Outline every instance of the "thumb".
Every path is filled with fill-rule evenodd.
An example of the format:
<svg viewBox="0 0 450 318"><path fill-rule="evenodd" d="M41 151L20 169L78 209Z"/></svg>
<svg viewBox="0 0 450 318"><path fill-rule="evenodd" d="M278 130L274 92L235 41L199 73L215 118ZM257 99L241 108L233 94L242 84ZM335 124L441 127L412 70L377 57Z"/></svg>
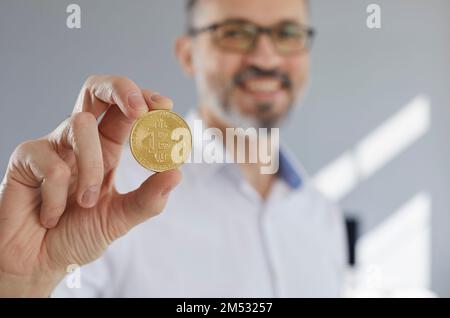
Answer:
<svg viewBox="0 0 450 318"><path fill-rule="evenodd" d="M124 195L117 196L118 204L113 206L121 207L115 210L121 215L113 216L114 220L122 221L128 227L127 231L148 219L159 214L164 209L170 193L181 180L181 172L176 169L155 174L150 177L136 190Z"/></svg>

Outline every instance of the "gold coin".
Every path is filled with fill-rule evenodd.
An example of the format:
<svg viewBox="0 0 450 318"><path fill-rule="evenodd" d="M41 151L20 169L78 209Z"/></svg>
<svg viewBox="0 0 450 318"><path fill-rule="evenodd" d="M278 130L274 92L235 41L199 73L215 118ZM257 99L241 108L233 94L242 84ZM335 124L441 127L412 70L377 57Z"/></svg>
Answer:
<svg viewBox="0 0 450 318"><path fill-rule="evenodd" d="M130 140L131 151L134 157L143 167L156 172L160 172L173 169L178 167L185 162L191 152L192 144L192 136L188 125L181 117L172 111L162 110L155 110L148 113L136 121L131 131Z"/></svg>

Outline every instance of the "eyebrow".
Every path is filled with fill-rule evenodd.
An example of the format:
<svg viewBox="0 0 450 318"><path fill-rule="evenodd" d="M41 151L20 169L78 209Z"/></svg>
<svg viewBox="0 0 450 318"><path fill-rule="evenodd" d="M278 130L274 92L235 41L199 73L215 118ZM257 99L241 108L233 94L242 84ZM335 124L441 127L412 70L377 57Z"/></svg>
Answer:
<svg viewBox="0 0 450 318"><path fill-rule="evenodd" d="M232 23L248 23L257 25L261 25L260 24L250 20L242 18L229 18L221 21L222 22L215 23L213 24ZM287 24L294 24L302 26L307 26L307 24L301 22L293 19L284 19L272 25Z"/></svg>

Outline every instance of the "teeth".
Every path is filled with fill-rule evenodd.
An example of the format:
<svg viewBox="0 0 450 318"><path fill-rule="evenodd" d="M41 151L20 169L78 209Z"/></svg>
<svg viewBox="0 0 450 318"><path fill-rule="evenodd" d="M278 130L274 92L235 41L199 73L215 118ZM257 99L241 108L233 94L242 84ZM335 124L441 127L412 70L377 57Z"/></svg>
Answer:
<svg viewBox="0 0 450 318"><path fill-rule="evenodd" d="M277 91L280 87L280 83L277 81L250 81L246 83L246 87L250 90L256 92L272 92Z"/></svg>

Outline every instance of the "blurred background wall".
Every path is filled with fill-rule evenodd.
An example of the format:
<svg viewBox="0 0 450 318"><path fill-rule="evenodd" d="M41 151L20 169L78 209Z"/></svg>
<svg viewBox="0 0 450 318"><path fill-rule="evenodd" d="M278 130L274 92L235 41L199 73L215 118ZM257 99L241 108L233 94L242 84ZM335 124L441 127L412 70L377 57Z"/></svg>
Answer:
<svg viewBox="0 0 450 318"><path fill-rule="evenodd" d="M323 191L339 202L348 215L356 216L362 224L362 238L358 246L359 269L365 274L363 284L367 287L393 289L431 289L440 296L450 296L450 87L450 2L446 0L344 0L338 1L312 0L313 25L319 30L314 46L311 85L301 107L290 120L282 135ZM66 1L62 0L0 0L0 169L4 172L10 154L19 142L47 134L69 115L83 81L91 74L117 74L129 77L142 86L154 89L174 98L177 112L185 113L196 101L194 86L181 72L172 53L173 40L184 28L183 0L95 0ZM81 5L82 27L79 31L66 28L66 8L71 2ZM381 5L382 29L373 31L366 26L366 8L371 2Z"/></svg>

